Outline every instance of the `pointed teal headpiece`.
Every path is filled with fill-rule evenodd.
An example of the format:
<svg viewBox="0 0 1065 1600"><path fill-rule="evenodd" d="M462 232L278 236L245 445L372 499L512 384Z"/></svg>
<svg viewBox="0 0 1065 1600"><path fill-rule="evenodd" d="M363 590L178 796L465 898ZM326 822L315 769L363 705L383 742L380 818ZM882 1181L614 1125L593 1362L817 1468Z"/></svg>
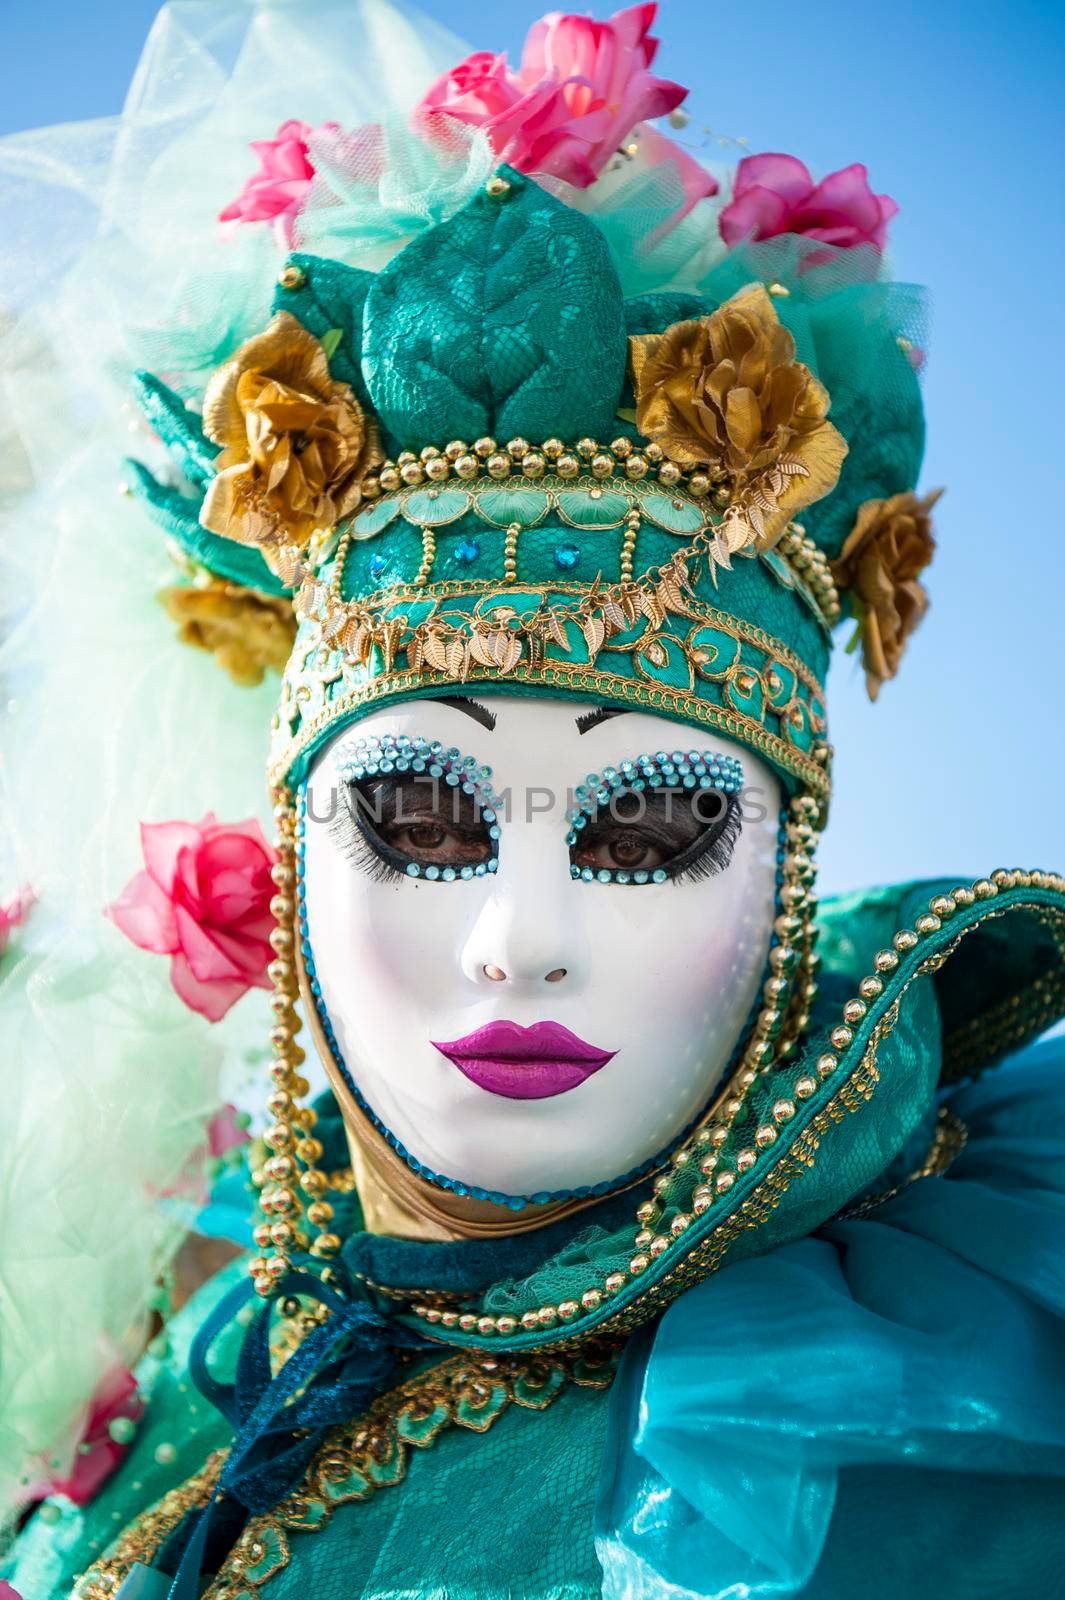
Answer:
<svg viewBox="0 0 1065 1600"><path fill-rule="evenodd" d="M842 280L776 259L768 284L730 255L721 272L721 296L661 291L625 301L609 248L595 221L505 167L460 212L415 238L377 275L298 254L281 271L269 336L248 342L211 382L202 419L152 376L138 375L144 409L183 469L188 492L163 485L138 466L137 484L157 518L196 564L234 586L294 597L300 627L283 684L270 761L273 782L296 780L325 738L372 707L474 684L479 692L563 696L640 708L719 731L759 752L791 788L827 800L828 762L823 685L841 603L831 568L863 502L912 488L924 435L916 377L883 285Z"/></svg>

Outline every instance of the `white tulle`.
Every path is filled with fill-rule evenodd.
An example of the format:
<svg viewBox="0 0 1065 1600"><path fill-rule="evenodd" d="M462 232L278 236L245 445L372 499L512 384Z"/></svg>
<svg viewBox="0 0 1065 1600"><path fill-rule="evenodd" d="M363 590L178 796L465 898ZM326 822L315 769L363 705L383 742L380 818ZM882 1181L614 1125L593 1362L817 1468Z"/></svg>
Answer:
<svg viewBox="0 0 1065 1600"><path fill-rule="evenodd" d="M269 1025L265 995L255 990L217 1027L187 1012L169 988L166 959L136 951L102 914L139 865L138 822L176 817L269 818L263 772L276 681L254 691L234 686L208 655L179 646L154 592L174 576L157 529L119 489L124 454L158 455L128 404L128 371L140 364L180 376L191 393L221 353L264 323L278 262L270 229L249 227L225 241L214 218L255 164L246 144L292 116L347 125L406 114L431 80L466 51L426 18L403 17L376 0L260 5L217 1L173 4L159 13L122 115L113 121L44 130L0 140L0 427L4 642L0 649L0 892L29 882L40 900L0 963L3 1113L0 1117L0 1529L25 1495L26 1484L67 1470L94 1387L108 1368L137 1354L153 1284L188 1214L167 1196L195 1196L202 1177L205 1120L218 1105L219 1084L250 1070Z"/></svg>
<svg viewBox="0 0 1065 1600"><path fill-rule="evenodd" d="M120 117L38 131L0 140L0 553L5 639L0 649L0 895L28 882L40 900L0 963L3 1115L0 1119L0 1531L32 1481L66 1471L98 1379L139 1347L151 1288L188 1215L166 1201L173 1192L193 1197L202 1183L204 1124L226 1087L261 1062L269 1011L255 991L215 1028L186 1012L169 987L165 959L134 950L102 914L139 865L138 823L215 812L223 821L268 816L263 770L276 685L236 688L208 655L179 646L154 592L174 576L157 529L118 489L127 452L167 469L128 401L130 370L147 366L193 399L216 364L265 322L279 258L272 228L245 225L226 237L215 219L255 166L247 145L292 117L349 130L378 123L389 150L384 172L363 171L343 139L311 146L322 177L298 225L299 244L375 270L418 230L454 214L495 164L483 134L457 130L451 147L430 154L410 130L410 112L429 84L468 49L427 17L374 0L184 0L161 10ZM590 192L565 197L598 214L626 289L695 285L720 247L706 214L658 237L680 196L673 173L619 159Z"/></svg>

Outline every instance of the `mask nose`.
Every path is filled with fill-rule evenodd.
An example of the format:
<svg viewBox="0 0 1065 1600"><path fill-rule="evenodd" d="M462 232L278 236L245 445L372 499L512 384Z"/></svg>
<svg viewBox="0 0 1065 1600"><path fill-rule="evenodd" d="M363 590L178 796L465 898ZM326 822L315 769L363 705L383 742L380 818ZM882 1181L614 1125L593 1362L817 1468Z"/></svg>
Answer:
<svg viewBox="0 0 1065 1600"><path fill-rule="evenodd" d="M482 969L484 975L489 981L498 982L506 982L508 974L495 964L487 963ZM545 982L560 982L568 976L567 968L557 967L545 974Z"/></svg>
<svg viewBox="0 0 1065 1600"><path fill-rule="evenodd" d="M565 846L555 831L546 825L512 826L505 830L499 870L492 880L491 891L467 937L460 962L468 980L486 990L505 985L510 989L534 990L564 984L567 990L580 982L587 966L583 920L577 913L575 885L570 875Z"/></svg>

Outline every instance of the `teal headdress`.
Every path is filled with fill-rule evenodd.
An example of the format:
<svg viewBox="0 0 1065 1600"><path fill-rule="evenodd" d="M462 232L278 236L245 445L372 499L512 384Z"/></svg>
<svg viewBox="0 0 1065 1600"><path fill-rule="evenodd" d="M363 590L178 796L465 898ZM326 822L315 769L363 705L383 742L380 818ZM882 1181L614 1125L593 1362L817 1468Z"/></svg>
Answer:
<svg viewBox="0 0 1065 1600"><path fill-rule="evenodd" d="M210 383L202 419L155 377L139 375L141 399L155 427L175 453L194 495L165 486L137 467L136 483L157 517L199 567L253 594L292 594L300 626L283 683L270 764L274 784L298 778L325 737L369 708L470 683L502 693L554 695L633 706L718 730L759 752L788 786L825 803L829 785L824 689L833 626L841 616L838 557L864 503L908 495L920 463L924 429L909 337L919 299L857 273L843 253L789 239L728 254L699 288L624 295L615 251L596 221L504 166L456 214L419 234L377 274L297 253L281 270L268 332L242 347ZM283 418L294 391L307 402Z"/></svg>

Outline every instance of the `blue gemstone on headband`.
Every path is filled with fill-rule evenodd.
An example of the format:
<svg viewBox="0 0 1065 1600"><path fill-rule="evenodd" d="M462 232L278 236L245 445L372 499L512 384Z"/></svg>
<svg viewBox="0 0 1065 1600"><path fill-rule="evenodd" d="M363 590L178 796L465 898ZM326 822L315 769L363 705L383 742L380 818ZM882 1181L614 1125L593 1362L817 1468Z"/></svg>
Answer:
<svg viewBox="0 0 1065 1600"><path fill-rule="evenodd" d="M496 813L492 808L484 807L481 812L482 820L490 823L496 821Z"/></svg>
<svg viewBox="0 0 1065 1600"><path fill-rule="evenodd" d="M480 547L476 539L464 538L456 544L454 551L455 560L461 564L469 564L477 560L480 555Z"/></svg>
<svg viewBox="0 0 1065 1600"><path fill-rule="evenodd" d="M658 868L652 874L652 882L659 884L667 881L668 875L664 869Z"/></svg>
<svg viewBox="0 0 1065 1600"><path fill-rule="evenodd" d="M460 878L464 880L471 880L474 875L474 867L467 865L460 868Z"/></svg>
<svg viewBox="0 0 1065 1600"><path fill-rule="evenodd" d="M421 869L418 864L413 862L407 865L406 872L409 877L419 877L421 874Z"/></svg>
<svg viewBox="0 0 1065 1600"><path fill-rule="evenodd" d="M387 557L381 553L377 553L370 557L368 564L368 570L370 578L375 580L381 577L387 568Z"/></svg>
<svg viewBox="0 0 1065 1600"><path fill-rule="evenodd" d="M633 875L633 879L636 884L644 884L648 882L649 874L646 870L637 870Z"/></svg>
<svg viewBox="0 0 1065 1600"><path fill-rule="evenodd" d="M554 558L556 566L560 571L571 571L578 565L581 555L580 549L575 544L568 542L555 547Z"/></svg>
<svg viewBox="0 0 1065 1600"><path fill-rule="evenodd" d="M456 875L455 869L451 867L445 867L441 874L442 881L450 882L455 881Z"/></svg>
<svg viewBox="0 0 1065 1600"><path fill-rule="evenodd" d="M485 863L479 863L475 867L474 872L474 876L481 877L485 875L487 870Z"/></svg>
<svg viewBox="0 0 1065 1600"><path fill-rule="evenodd" d="M615 875L615 881L620 884L629 884L631 881L630 874L623 871L618 871Z"/></svg>
<svg viewBox="0 0 1065 1600"><path fill-rule="evenodd" d="M606 869L601 869L596 874L597 880L601 883L610 883L613 877L612 873Z"/></svg>
<svg viewBox="0 0 1065 1600"><path fill-rule="evenodd" d="M581 870L580 876L583 881L590 882L594 880L594 875L593 871L590 867L586 867Z"/></svg>
<svg viewBox="0 0 1065 1600"><path fill-rule="evenodd" d="M498 869L498 857L493 857L486 863L487 871L490 873L495 873Z"/></svg>
<svg viewBox="0 0 1065 1600"><path fill-rule="evenodd" d="M424 876L430 880L437 880L440 875L440 869L435 865L430 865L425 868Z"/></svg>

